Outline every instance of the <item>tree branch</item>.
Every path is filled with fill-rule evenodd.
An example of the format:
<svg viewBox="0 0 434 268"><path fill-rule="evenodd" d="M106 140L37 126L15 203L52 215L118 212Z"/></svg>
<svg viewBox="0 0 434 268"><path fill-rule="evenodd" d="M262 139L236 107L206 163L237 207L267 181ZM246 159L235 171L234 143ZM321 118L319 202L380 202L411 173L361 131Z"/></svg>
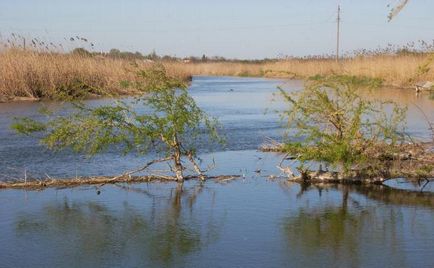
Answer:
<svg viewBox="0 0 434 268"><path fill-rule="evenodd" d="M129 171L121 175L115 177L110 180L114 180L113 181L125 176L130 176L133 174L143 171L149 167L150 166L156 163L165 162L173 159L173 157L167 157L165 158L153 160L147 163L147 164L140 168L136 170Z"/></svg>

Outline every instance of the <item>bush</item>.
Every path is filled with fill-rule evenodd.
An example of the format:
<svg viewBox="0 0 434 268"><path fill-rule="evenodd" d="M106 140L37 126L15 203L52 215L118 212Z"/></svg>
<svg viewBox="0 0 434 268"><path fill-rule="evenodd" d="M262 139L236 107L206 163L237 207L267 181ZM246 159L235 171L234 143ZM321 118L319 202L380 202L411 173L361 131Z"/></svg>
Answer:
<svg viewBox="0 0 434 268"><path fill-rule="evenodd" d="M322 162L332 166L347 176L352 176L355 170L358 174L375 176L384 171L384 161L380 160L380 156L393 155L396 144L403 140L404 121L406 109L398 107L395 103L385 102L374 102L365 100L359 96L357 92L362 85L347 77L335 76L327 76L309 80L303 90L292 94L280 89L281 94L290 106L283 114L288 121L288 127L295 130L295 135L285 143L284 150L294 156L303 163L310 161Z"/></svg>

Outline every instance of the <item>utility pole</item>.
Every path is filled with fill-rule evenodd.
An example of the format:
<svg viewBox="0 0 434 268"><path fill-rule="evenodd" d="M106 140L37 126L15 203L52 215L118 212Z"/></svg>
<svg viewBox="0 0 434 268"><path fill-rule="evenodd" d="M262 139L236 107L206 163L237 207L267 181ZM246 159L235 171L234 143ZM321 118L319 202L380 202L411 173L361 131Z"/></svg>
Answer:
<svg viewBox="0 0 434 268"><path fill-rule="evenodd" d="M336 52L336 62L339 62L339 58L340 42L340 24L341 20L340 11L341 13L340 5L338 5L337 22L337 35Z"/></svg>

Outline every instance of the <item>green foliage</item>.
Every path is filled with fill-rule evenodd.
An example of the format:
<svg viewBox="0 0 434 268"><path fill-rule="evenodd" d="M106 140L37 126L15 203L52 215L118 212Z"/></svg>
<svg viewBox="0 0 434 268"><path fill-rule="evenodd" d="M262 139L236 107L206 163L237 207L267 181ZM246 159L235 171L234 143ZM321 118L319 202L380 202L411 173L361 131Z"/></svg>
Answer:
<svg viewBox="0 0 434 268"><path fill-rule="evenodd" d="M92 55L93 54L84 48L75 48L74 50L73 48L72 54L81 55L79 56L87 57L91 57Z"/></svg>
<svg viewBox="0 0 434 268"><path fill-rule="evenodd" d="M27 135L34 132L38 132L45 131L46 129L46 125L28 118L15 118L15 122L11 125L11 128L15 130L18 133Z"/></svg>
<svg viewBox="0 0 434 268"><path fill-rule="evenodd" d="M431 165L424 165L416 169L416 176L419 178L427 178L431 177L432 172L434 169L434 167Z"/></svg>
<svg viewBox="0 0 434 268"><path fill-rule="evenodd" d="M241 77L248 77L252 76L249 72L248 70L245 70L241 71L238 75Z"/></svg>
<svg viewBox="0 0 434 268"><path fill-rule="evenodd" d="M339 76L331 76L312 79L307 82L304 89L295 93L287 93L281 89L281 93L289 105L289 109L283 114L288 121L288 126L295 129L295 136L285 144L285 150L289 153L296 156L303 163L307 161L317 161L324 162L340 169L343 173L350 174L353 169L363 169L375 172L381 169L381 164L373 159L375 154L384 154L387 150L392 150L402 137L399 132L402 128L406 110L398 107L394 103L374 102L362 99L356 91L360 87L360 83L354 84L352 79Z"/></svg>
<svg viewBox="0 0 434 268"><path fill-rule="evenodd" d="M308 80L320 82L326 80L334 80L343 84L347 84L358 87L375 88L380 88L383 84L383 80L380 78L373 78L365 76L343 75L334 75L328 76L317 75L310 77Z"/></svg>
<svg viewBox="0 0 434 268"><path fill-rule="evenodd" d="M146 57L139 52L135 52L121 51L118 49L113 48L113 49L110 50L108 54L105 54L106 56L114 58L130 60L144 60ZM94 53L92 54L97 55L99 54L94 52Z"/></svg>
<svg viewBox="0 0 434 268"><path fill-rule="evenodd" d="M108 95L104 91L98 88L92 86L86 83L79 79L74 79L63 84L56 88L51 92L49 97L54 100L63 101L70 101L82 99L89 97L91 95Z"/></svg>
<svg viewBox="0 0 434 268"><path fill-rule="evenodd" d="M71 148L75 151L93 155L97 154L114 145L118 146L126 153L133 151L144 154L151 147L175 161L176 171L180 173L178 179L182 179L182 170L181 157L186 156L191 161L196 154L195 145L196 140L200 134L206 134L213 140L222 141L217 132L218 124L216 120L208 117L206 113L199 108L192 97L188 93L186 84L178 79L167 76L165 68L159 65L153 68L138 72L139 80L137 86L145 94L134 99L133 104L122 101L116 101L112 104L99 106L91 109L82 103L73 103L74 111L65 116L49 117L49 121L41 122L26 118L17 119L11 127L20 133L27 134L38 132L43 133L42 143L51 149L56 150L67 148ZM144 106L144 112L138 112L137 106Z"/></svg>
<svg viewBox="0 0 434 268"><path fill-rule="evenodd" d="M130 88L131 84L131 82L127 80L121 80L119 83L120 87L124 89Z"/></svg>
<svg viewBox="0 0 434 268"><path fill-rule="evenodd" d="M195 152L193 143L200 133L200 127L204 126L209 136L213 139L222 142L217 132L218 123L216 119L208 117L196 104L194 100L188 93L186 84L178 79L167 76L164 68L160 66L159 68L153 68L145 71L141 71L139 74L146 83L141 85L141 90L152 93L137 100L142 102L147 106L152 108L153 112L149 114L140 115L136 117L137 121L144 125L148 131L147 135L154 140L159 139L170 147L177 140L182 139L181 143L185 150L184 154Z"/></svg>

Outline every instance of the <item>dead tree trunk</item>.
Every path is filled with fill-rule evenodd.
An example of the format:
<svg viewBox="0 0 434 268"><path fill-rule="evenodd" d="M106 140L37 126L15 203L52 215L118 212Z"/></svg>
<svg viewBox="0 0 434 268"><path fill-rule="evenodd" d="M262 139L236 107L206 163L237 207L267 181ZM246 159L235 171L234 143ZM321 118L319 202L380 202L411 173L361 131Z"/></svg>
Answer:
<svg viewBox="0 0 434 268"><path fill-rule="evenodd" d="M181 148L180 144L179 144L177 136L175 135L173 143L174 153L173 158L174 156L174 170L176 178L176 180L181 182L184 181L183 168L184 170L181 159L182 155Z"/></svg>

